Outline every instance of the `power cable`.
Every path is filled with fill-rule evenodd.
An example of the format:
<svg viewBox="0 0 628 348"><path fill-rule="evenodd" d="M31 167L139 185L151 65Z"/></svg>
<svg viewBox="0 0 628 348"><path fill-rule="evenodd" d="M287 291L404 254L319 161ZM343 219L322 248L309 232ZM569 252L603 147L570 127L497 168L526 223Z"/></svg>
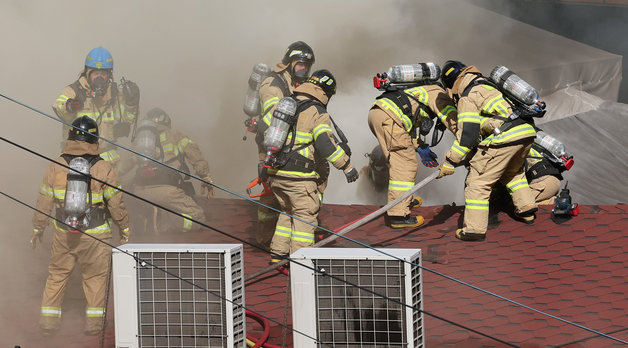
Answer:
<svg viewBox="0 0 628 348"><path fill-rule="evenodd" d="M36 212L46 216L51 219L66 226L68 228L78 231L82 234L91 238L135 259L137 263L143 267L149 266L163 272L168 275L184 282L198 289L208 293L239 308L252 312L256 315L264 317L262 314L252 310L243 305L234 302L216 293L179 276L163 268L130 253L105 241L85 232L81 229L71 226L63 221L24 202L0 190L0 194L15 202L25 206ZM286 327L291 330L315 341L318 343L325 344L324 342L319 342L317 339L297 330L286 326L278 321L271 318L265 317L267 319L283 327ZM91 179L98 181L95 177Z"/></svg>
<svg viewBox="0 0 628 348"><path fill-rule="evenodd" d="M370 246L366 244L338 234L334 232L301 219L236 193L223 187L207 181L203 179L140 153L102 137L95 136L113 145L124 149L139 156L193 178L207 184L218 188L233 195L247 200L308 224L362 246L368 248L402 262L415 266L432 273L476 290L498 298L513 304L551 318L561 321L565 323L613 340L626 344L627 342L581 325L550 314L481 288L444 274L409 261L403 260L395 256ZM0 93L0 96L49 118L73 128L77 128L72 125L58 118L54 117ZM2 137L1 139L36 155L53 162L55 161L10 141ZM152 202L146 202L177 215L183 217L175 212ZM272 252L245 241L243 242L246 243L271 254ZM281 258L293 261L288 257L275 254ZM221 233L223 233L207 225L199 224ZM241 239L227 234L228 236L241 241ZM128 193L137 198L143 200L143 199L135 195ZM187 217L183 218L199 223ZM120 190L126 193L129 191Z"/></svg>

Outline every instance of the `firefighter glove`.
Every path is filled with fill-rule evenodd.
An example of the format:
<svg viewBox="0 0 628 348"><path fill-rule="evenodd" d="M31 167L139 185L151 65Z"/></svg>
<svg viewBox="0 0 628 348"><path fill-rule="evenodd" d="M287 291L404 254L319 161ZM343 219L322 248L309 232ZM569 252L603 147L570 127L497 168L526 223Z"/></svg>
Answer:
<svg viewBox="0 0 628 348"><path fill-rule="evenodd" d="M139 104L140 96L140 92L139 88L136 83L127 80L125 84L124 83L123 91L126 103L130 106L138 106Z"/></svg>
<svg viewBox="0 0 628 348"><path fill-rule="evenodd" d="M83 102L79 99L75 99L71 98L66 101L65 107L66 105L66 110L71 113L75 113L80 110L83 106Z"/></svg>
<svg viewBox="0 0 628 348"><path fill-rule="evenodd" d="M201 195L206 195L208 199L209 198L212 198L214 195L214 189L213 185L203 182L201 185ZM207 176L203 178L207 182L211 183L213 182L210 176L208 174ZM207 193L204 192L208 191L207 192Z"/></svg>
<svg viewBox="0 0 628 348"><path fill-rule="evenodd" d="M130 230L128 226L127 228L123 229L120 230L120 245L125 244L129 241L130 235Z"/></svg>
<svg viewBox="0 0 628 348"><path fill-rule="evenodd" d="M437 155L432 151L428 145L424 144L419 147L418 147L416 151L417 151L421 158L421 161L425 167L436 167L438 166L438 162L436 161L437 157Z"/></svg>
<svg viewBox="0 0 628 348"><path fill-rule="evenodd" d="M439 170L439 174L437 178L441 178L445 176L453 174L455 170L454 166L446 160L440 165Z"/></svg>
<svg viewBox="0 0 628 348"><path fill-rule="evenodd" d="M348 183L350 183L354 182L358 179L359 175L358 171L353 167L351 167L351 168L345 171L344 173L346 177Z"/></svg>
<svg viewBox="0 0 628 348"><path fill-rule="evenodd" d="M40 231L36 229L33 229L32 236L30 242L32 248L35 249L36 247L37 242L42 243L43 241L43 231Z"/></svg>

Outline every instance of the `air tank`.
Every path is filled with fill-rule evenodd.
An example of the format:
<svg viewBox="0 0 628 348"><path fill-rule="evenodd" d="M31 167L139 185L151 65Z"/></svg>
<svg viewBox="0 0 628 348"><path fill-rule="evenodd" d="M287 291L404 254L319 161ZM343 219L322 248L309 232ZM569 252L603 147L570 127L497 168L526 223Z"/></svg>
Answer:
<svg viewBox="0 0 628 348"><path fill-rule="evenodd" d="M389 68L387 75L390 82L395 83L409 83L434 80L438 80L440 76L440 68L437 64L430 62L425 63L401 65L396 65Z"/></svg>
<svg viewBox="0 0 628 348"><path fill-rule="evenodd" d="M548 151L556 158L559 159L566 154L566 150L564 144L558 140L542 131L538 131L534 142Z"/></svg>
<svg viewBox="0 0 628 348"><path fill-rule="evenodd" d="M265 63L260 63L255 65L251 74L248 81L248 87L243 108L244 112L249 116L254 117L260 115L261 110L259 93L259 89L263 81L268 75L270 73L270 69Z"/></svg>
<svg viewBox="0 0 628 348"><path fill-rule="evenodd" d="M536 104L538 100L538 93L535 88L534 88L525 81L515 74L505 66L496 66L491 72L489 79L522 103L529 106Z"/></svg>
<svg viewBox="0 0 628 348"><path fill-rule="evenodd" d="M264 146L271 155L281 150L287 137L288 132L294 120L297 107L297 103L292 97L284 97L278 102L275 110L273 113L271 123L269 129L268 129L264 139Z"/></svg>
<svg viewBox="0 0 628 348"><path fill-rule="evenodd" d="M74 227L78 225L80 217L86 213L89 207L88 192L90 179L84 175L89 175L91 165L85 158L77 157L71 160L69 164L70 169L67 175L67 182L64 206L64 209L68 216L65 222L66 223Z"/></svg>

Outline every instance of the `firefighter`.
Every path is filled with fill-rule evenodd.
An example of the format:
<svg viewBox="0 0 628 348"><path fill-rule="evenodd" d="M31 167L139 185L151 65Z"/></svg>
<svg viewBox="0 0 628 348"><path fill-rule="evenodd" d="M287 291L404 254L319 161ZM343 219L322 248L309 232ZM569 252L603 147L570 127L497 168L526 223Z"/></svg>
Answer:
<svg viewBox="0 0 628 348"><path fill-rule="evenodd" d="M266 79L262 83L259 91L262 108L262 119L257 130L256 141L258 148L259 164L263 163L266 153L263 145L264 135L271 123L272 113L280 99L291 95L297 86L305 81L309 76L310 70L315 61L314 53L311 47L301 40L289 45L282 59ZM258 205L257 243L268 250L273 236L279 213L265 206L279 210L280 206L274 195L261 196L259 202L266 206ZM329 173L329 165L324 159L318 161L317 173L319 172L319 190L322 200L322 193L326 185L326 180Z"/></svg>
<svg viewBox="0 0 628 348"><path fill-rule="evenodd" d="M120 229L120 243L124 244L130 239L129 220L122 195L118 189L120 185L116 173L110 164L98 156L100 152L97 138L92 135L99 135L97 123L86 115L75 119L72 124L77 128L71 128L61 156L56 160L73 168L83 165L84 173L101 182L88 178L55 163L49 164L39 191L36 208L43 213L35 213L33 219L34 228L30 242L33 248L42 240L44 231L48 223L48 218L45 214L49 214L54 206L56 219L71 224L72 229L53 219L54 233L49 271L42 299L40 326L44 335L50 335L59 328L64 294L68 279L77 262L80 266L82 276L84 293L87 300L85 334L96 335L100 333L104 325L106 303L105 302L110 269L112 229L110 222L112 218Z"/></svg>
<svg viewBox="0 0 628 348"><path fill-rule="evenodd" d="M570 159L573 164L573 157L567 154L559 158L551 157L551 153L535 142L531 148L525 164L526 172L526 177L533 192L537 205L543 205L554 204L555 199L558 194L561 187L561 182L563 179L562 172L570 169L571 165L565 166L566 162Z"/></svg>
<svg viewBox="0 0 628 348"><path fill-rule="evenodd" d="M368 119L369 126L379 143L383 156L386 160L389 174L388 183L388 202L390 203L412 188L418 171L418 161L415 151L419 153L422 163L427 167L437 167L436 154L414 134L416 130L424 120L437 117L451 132L456 132L457 122L457 112L453 101L442 87L437 82L432 82L382 94L373 104L369 112ZM392 228L400 228L415 227L421 225L424 221L423 216L414 216L410 214L411 208L421 204L421 198L410 196L390 209L385 216L385 224Z"/></svg>
<svg viewBox="0 0 628 348"><path fill-rule="evenodd" d="M116 84L113 77L113 58L109 51L101 46L91 50L86 57L84 68L80 73L78 80L64 88L62 92L52 105L55 114L64 121L70 123L78 116L86 115L97 122L101 137L114 142L121 137L129 136L131 126L134 122L139 112L140 91L136 83L123 79L120 87ZM120 164L120 155L116 150L115 146L105 141L100 141L101 156L104 160L111 163L122 174L131 168L129 159ZM63 126L64 135L69 127Z"/></svg>
<svg viewBox="0 0 628 348"><path fill-rule="evenodd" d="M455 140L440 168L439 178L454 173L454 168L468 161L469 172L466 179L465 194L465 209L463 226L455 232L457 238L466 241L477 241L485 239L489 214L489 199L493 185L498 181L505 185L512 196L516 215L526 223L534 222L537 207L532 192L526 180L523 165L536 135L533 123L522 118L509 118L513 113L512 107L504 98L500 91L481 82L486 80L476 66L467 66L460 62L450 60L445 63L442 70L442 81L457 101L458 117L458 128Z"/></svg>
<svg viewBox="0 0 628 348"><path fill-rule="evenodd" d="M163 231L186 232L200 229L201 225L195 224L191 220L205 222L205 214L203 210L194 199L195 193L193 185L186 176L174 170L149 160L142 158L139 162L135 178L135 193L141 197L179 213L188 218L183 218L166 211L158 211L156 207L151 209L154 214L144 214L144 217L151 220L144 226L152 225L153 230L158 233ZM197 144L188 137L171 127L171 118L165 111L159 108L153 108L147 112L146 119L139 123L136 138L134 142L136 150L186 173L191 173L187 164L188 160L196 175L211 183L210 171L208 163L204 158ZM201 183L201 194L211 198L213 194L213 186L207 183ZM148 153L139 147L146 144L150 144L152 150L159 149L156 153Z"/></svg>
<svg viewBox="0 0 628 348"><path fill-rule="evenodd" d="M281 214L278 219L271 245L272 258L270 262L280 262L282 256L286 256L303 247L311 246L314 242L317 219L321 204L317 184L319 177L314 162L317 155L324 158L336 168L343 171L349 184L358 179L358 171L350 164L350 158L334 139L329 115L326 108L329 101L336 91L336 80L328 70L320 70L313 73L309 79L295 89L295 97L298 103L296 114L297 119L283 146L277 161L284 164L268 171L271 176L271 187L282 211L292 216Z"/></svg>

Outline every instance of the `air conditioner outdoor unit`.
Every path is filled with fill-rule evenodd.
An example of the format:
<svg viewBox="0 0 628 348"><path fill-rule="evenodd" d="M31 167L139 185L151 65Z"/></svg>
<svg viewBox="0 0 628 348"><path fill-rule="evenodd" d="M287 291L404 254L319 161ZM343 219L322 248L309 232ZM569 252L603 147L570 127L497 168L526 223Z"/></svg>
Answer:
<svg viewBox="0 0 628 348"><path fill-rule="evenodd" d="M339 347L424 347L422 279L420 249L377 249L394 257L389 256L372 249L360 248L302 248L290 256L292 260L290 265L294 346L299 348L328 346ZM327 274L347 281L347 283L331 278ZM312 271L316 269L325 274ZM396 300L391 301L382 296Z"/></svg>
<svg viewBox="0 0 628 348"><path fill-rule="evenodd" d="M127 244L120 247L124 252L113 249L113 271L115 326L116 348L185 347L246 347L245 329L243 249L241 244ZM184 280L165 273L162 269L176 275Z"/></svg>

